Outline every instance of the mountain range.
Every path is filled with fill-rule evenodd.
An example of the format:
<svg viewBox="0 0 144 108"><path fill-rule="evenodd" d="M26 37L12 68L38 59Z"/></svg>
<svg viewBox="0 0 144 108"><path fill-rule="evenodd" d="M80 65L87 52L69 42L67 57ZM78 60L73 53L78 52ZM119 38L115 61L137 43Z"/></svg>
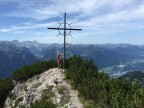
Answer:
<svg viewBox="0 0 144 108"><path fill-rule="evenodd" d="M96 65L97 65L100 70L100 71L104 71L108 73L112 76L120 76L130 71L138 70L143 71L144 69L144 45L140 45L120 44L71 44L67 43L66 46L66 58L70 57L74 55L79 55L87 59L92 59ZM39 59L43 60L56 59L56 55L58 51L63 55L63 44L56 44L58 43L48 44L40 43L36 41L25 41L21 42L16 40L12 41L1 41L0 44L0 65L1 63L0 70L0 76L6 76L3 74L8 72L10 74L5 74L9 76L12 71L18 67L23 65L30 64L34 62Z"/></svg>
<svg viewBox="0 0 144 108"><path fill-rule="evenodd" d="M0 44L0 78L6 77L10 76L13 71L18 68L24 65L29 65L33 63L37 60L37 56L36 58L26 47L18 47L14 44L10 43L12 42L6 41L1 41Z"/></svg>

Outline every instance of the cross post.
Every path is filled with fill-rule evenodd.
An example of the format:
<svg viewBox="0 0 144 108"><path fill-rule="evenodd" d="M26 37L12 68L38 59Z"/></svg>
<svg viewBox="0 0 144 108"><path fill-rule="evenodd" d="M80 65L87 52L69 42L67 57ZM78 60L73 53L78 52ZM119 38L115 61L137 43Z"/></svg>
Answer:
<svg viewBox="0 0 144 108"><path fill-rule="evenodd" d="M62 29L60 26L57 28L47 28L49 29L56 30L60 30L58 31L63 30L65 32L63 34L59 32L60 34L58 35L63 35L64 37L64 55L63 66L64 71L65 69L65 59L66 45L66 36L71 34L69 33L68 35L66 32L67 30L71 30L69 31L74 30L83 30L81 29L74 29L70 27L70 28L67 28L66 25L68 24L69 26L71 25L66 22L66 21L66 13L64 13L64 23L62 23L59 25L64 24L64 27Z"/></svg>

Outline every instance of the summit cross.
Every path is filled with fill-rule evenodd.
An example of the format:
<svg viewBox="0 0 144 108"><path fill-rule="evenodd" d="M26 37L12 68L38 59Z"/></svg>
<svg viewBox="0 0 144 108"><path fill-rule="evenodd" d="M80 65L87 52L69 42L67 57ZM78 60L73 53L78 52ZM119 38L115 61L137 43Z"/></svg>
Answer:
<svg viewBox="0 0 144 108"><path fill-rule="evenodd" d="M79 29L71 28L70 23L69 25L66 21L66 13L64 13L64 23L58 23L60 24L58 28L49 28L47 29L58 30L59 32L59 36L60 35L64 36L64 54L63 67L65 71L65 59L66 45L66 36L68 35L72 36L70 34L72 30L79 30L79 31L83 29ZM68 29L66 26L67 24L69 27ZM63 30L63 33L62 33L59 31ZM67 35L67 30L69 30L69 32ZM61 25L64 25L62 28Z"/></svg>

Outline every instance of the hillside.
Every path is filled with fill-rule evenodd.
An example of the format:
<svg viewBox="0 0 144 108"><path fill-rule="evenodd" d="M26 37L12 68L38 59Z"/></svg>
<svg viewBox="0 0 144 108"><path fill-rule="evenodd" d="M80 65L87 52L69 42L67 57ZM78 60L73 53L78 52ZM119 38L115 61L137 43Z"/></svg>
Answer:
<svg viewBox="0 0 144 108"><path fill-rule="evenodd" d="M5 103L5 108L9 107L13 107L18 108L18 106L21 106L26 107L30 106L31 101L32 102L34 103L35 101L40 99L44 97L43 96L49 95L50 98L54 104L58 107L79 108L83 108L83 106L81 102L79 100L77 94L78 96L78 92L72 89L72 87L63 79L65 79L64 72L61 72L63 71L56 68L52 68L54 69L50 69L39 75L37 75L31 78L24 82L18 83L14 88L10 94L10 95L7 99ZM58 81L58 85L55 84L55 81Z"/></svg>
<svg viewBox="0 0 144 108"><path fill-rule="evenodd" d="M121 44L68 44L67 42L66 47L66 56L69 57L70 57L74 55L79 55L83 57L88 59L92 59L94 62L99 68L99 69L108 67L115 66L122 64L126 65L126 66L130 64L130 63L135 64L140 63L144 61L143 56L144 58L144 47L142 44L141 46L139 45ZM25 47L29 49L35 56L41 57L41 59L50 59L55 58L55 56L59 50L62 54L63 52L63 44L45 44L39 43L35 41L34 42L28 41L20 42L15 40L11 42L17 46ZM103 62L104 61L106 62Z"/></svg>
<svg viewBox="0 0 144 108"><path fill-rule="evenodd" d="M94 62L98 67L100 69L105 72L106 72L113 77L117 77L122 75L130 71L138 71L136 70L143 71L144 69L144 65L143 67L144 61L144 46L142 45L119 44L70 44L66 43L66 57L68 58L73 56L74 55L79 55L87 59L92 59ZM48 44L40 43L36 41L26 41L20 42L16 40L13 41L1 41L1 49L7 49L6 45L9 44L11 51L15 52L15 56L11 59L12 52L6 53L5 55L4 51L0 52L1 55L1 66L0 69L1 77L10 75L14 69L24 64L25 65L31 64L33 60L36 56L36 59L45 60L56 59L56 55L59 50L63 56L63 44L55 44L57 43L52 44ZM25 61L24 59L25 55L27 57ZM7 73L7 69L9 69L8 71ZM2 59L2 58L6 58L4 59Z"/></svg>
<svg viewBox="0 0 144 108"><path fill-rule="evenodd" d="M134 82L132 81L137 80L141 82L142 84L144 81L144 72L140 71L131 71L133 72L129 72L120 77L120 78L124 79L128 78L130 82Z"/></svg>
<svg viewBox="0 0 144 108"><path fill-rule="evenodd" d="M29 65L35 62L37 58L29 51L30 50L24 47L20 47L22 48L15 46L17 45L10 43L12 42L6 41L1 41L0 44L0 78L8 77L11 76L12 72L16 69L24 65Z"/></svg>
<svg viewBox="0 0 144 108"><path fill-rule="evenodd" d="M30 105L30 108L56 108L58 107L63 108L67 106L70 108L82 108L80 107L89 108L127 108L143 108L144 104L144 87L142 86L136 81L132 83L125 79L123 80L120 78L111 78L107 73L99 72L97 66L90 60L84 59L79 56L74 56L66 60L66 67L67 69L65 73L60 70L56 68L56 61L40 61L31 66L25 66L21 68L14 72L12 80L0 80L0 105L3 106L3 102L5 102L5 106L11 106L23 108ZM14 89L13 88L12 84L15 84ZM6 96L7 98L6 102L5 100Z"/></svg>

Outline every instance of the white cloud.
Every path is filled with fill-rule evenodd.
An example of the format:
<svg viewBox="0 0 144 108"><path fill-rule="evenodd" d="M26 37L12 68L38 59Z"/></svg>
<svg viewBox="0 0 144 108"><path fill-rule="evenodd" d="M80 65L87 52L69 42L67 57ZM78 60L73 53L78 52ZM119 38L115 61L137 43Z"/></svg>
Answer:
<svg viewBox="0 0 144 108"><path fill-rule="evenodd" d="M37 29L41 28L39 29L43 28L41 29L47 29L48 26L52 26L56 24L52 22L53 23L46 23L36 24L32 24L28 22L24 22L26 23L23 23L23 25L14 25L8 28L2 29L0 29L1 32L12 32L13 31L17 32L23 30Z"/></svg>
<svg viewBox="0 0 144 108"><path fill-rule="evenodd" d="M97 16L106 17L104 16L111 18L111 17L115 18L111 15L117 15L114 17L118 17L122 14L123 16L123 13L120 12L123 12L128 11L126 14L132 10L134 10L137 8L137 4L139 7L139 3L136 2L141 2L141 4L143 4L142 0L103 0L90 0L92 1L86 0L77 0L79 1L71 0L49 0L43 0L39 1L33 0L25 0L21 1L17 0L10 0L12 1L6 0L1 0L7 2L12 2L18 4L17 7L20 8L16 11L13 11L10 13L5 14L9 16L22 17L26 17L33 18L37 20L44 20L50 18L61 16L64 12L73 13L79 12L81 17L76 16L76 18L82 18L86 17L86 18L90 19ZM141 10L143 13L143 5L141 6L142 10Z"/></svg>
<svg viewBox="0 0 144 108"><path fill-rule="evenodd" d="M1 0L0 3L4 3L11 2L17 4L15 5L17 9L18 10L12 10L12 11L5 14L5 16L9 16L27 18L32 18L37 23L32 23L27 22L22 24L19 24L5 28L0 30L2 32L6 32L23 33L18 31L21 31L34 30L33 36L34 35L38 35L36 36L44 35L48 35L45 31L37 30L40 29L46 29L46 27L57 27L58 24L54 21L57 19L55 19L51 21L50 19L57 17L63 17L63 12L67 12L69 16L68 19L69 22L73 21L72 26L74 28L82 28L83 30L80 35L100 35L107 34L124 31L129 30L144 29L144 1L142 0L76 0L40 0L42 1L36 0L21 0L23 1L17 0ZM55 35L51 33L53 32L47 32L51 35ZM49 20L52 22L47 22L44 20ZM39 22L42 21L44 22Z"/></svg>

